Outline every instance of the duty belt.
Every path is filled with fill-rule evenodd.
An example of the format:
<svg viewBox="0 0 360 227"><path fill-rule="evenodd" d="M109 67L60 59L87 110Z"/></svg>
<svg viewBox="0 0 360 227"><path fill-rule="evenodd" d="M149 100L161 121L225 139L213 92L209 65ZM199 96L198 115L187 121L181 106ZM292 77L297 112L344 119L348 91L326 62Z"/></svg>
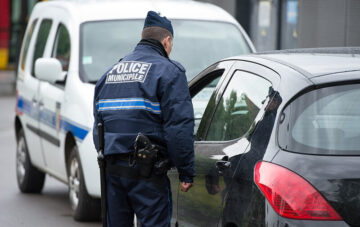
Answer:
<svg viewBox="0 0 360 227"><path fill-rule="evenodd" d="M122 161L127 161L135 154L132 152L128 153L116 154L107 155L106 154L105 159L107 162Z"/></svg>

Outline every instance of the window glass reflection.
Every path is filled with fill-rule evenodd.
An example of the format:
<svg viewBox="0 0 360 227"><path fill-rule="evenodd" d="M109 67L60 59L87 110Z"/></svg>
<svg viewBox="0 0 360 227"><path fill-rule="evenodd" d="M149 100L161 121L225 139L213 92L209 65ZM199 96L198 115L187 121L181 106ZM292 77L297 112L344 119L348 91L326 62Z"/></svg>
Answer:
<svg viewBox="0 0 360 227"><path fill-rule="evenodd" d="M211 141L224 141L238 138L244 135L249 129L260 109L264 100L266 99L271 83L263 78L247 72L237 71L233 76L220 101L211 124L209 130L206 140Z"/></svg>

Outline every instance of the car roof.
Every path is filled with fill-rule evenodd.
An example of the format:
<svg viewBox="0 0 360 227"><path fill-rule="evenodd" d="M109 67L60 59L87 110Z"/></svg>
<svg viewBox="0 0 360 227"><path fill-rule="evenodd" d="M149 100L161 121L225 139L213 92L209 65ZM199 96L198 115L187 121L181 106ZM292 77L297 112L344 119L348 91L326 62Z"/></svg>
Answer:
<svg viewBox="0 0 360 227"><path fill-rule="evenodd" d="M78 19L80 23L86 21L120 19L144 19L148 11L151 10L158 12L170 19L188 19L203 20L228 22L237 24L236 20L224 10L212 4L187 0L126 0L94 0L90 1L78 0L71 1L67 0L55 0L53 1L49 1L38 3L36 7L38 11L43 9L42 8L51 6L54 7L62 8L70 12L70 14Z"/></svg>
<svg viewBox="0 0 360 227"><path fill-rule="evenodd" d="M260 53L256 54L256 55L281 63L299 71L306 72L302 74L310 79L315 77L338 73L343 72L360 70L360 47L344 48L319 48L299 49L276 51Z"/></svg>
<svg viewBox="0 0 360 227"><path fill-rule="evenodd" d="M264 52L257 53L250 55L252 60L255 60L252 58L260 58L279 63L289 67L299 72L309 79L316 77L350 71L360 71L360 47L342 47L340 48L319 48L297 49L283 50ZM249 55L245 56L238 56L227 59L237 60L248 59Z"/></svg>

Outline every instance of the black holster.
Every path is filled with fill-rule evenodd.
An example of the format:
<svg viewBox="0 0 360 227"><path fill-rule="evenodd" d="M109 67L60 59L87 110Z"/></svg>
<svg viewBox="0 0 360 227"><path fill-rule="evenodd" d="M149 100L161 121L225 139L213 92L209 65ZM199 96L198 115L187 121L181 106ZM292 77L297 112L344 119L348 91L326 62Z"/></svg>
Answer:
<svg viewBox="0 0 360 227"><path fill-rule="evenodd" d="M152 143L149 138L141 133L139 133L135 141L134 145L135 151L134 156L135 154L135 160L138 166L139 175L146 178L150 177L152 173L158 175L166 174L171 167L171 161L167 156L165 152L166 151L164 147L160 145Z"/></svg>

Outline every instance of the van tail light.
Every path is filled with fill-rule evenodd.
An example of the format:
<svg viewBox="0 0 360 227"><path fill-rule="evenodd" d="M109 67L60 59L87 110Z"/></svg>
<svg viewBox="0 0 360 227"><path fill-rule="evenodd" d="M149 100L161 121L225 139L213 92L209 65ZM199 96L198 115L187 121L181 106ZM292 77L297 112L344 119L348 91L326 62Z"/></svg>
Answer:
<svg viewBox="0 0 360 227"><path fill-rule="evenodd" d="M286 218L308 220L343 220L339 215L316 189L308 182L304 178L285 168L275 164L260 161L255 165L254 178L255 182L275 211L280 215Z"/></svg>

